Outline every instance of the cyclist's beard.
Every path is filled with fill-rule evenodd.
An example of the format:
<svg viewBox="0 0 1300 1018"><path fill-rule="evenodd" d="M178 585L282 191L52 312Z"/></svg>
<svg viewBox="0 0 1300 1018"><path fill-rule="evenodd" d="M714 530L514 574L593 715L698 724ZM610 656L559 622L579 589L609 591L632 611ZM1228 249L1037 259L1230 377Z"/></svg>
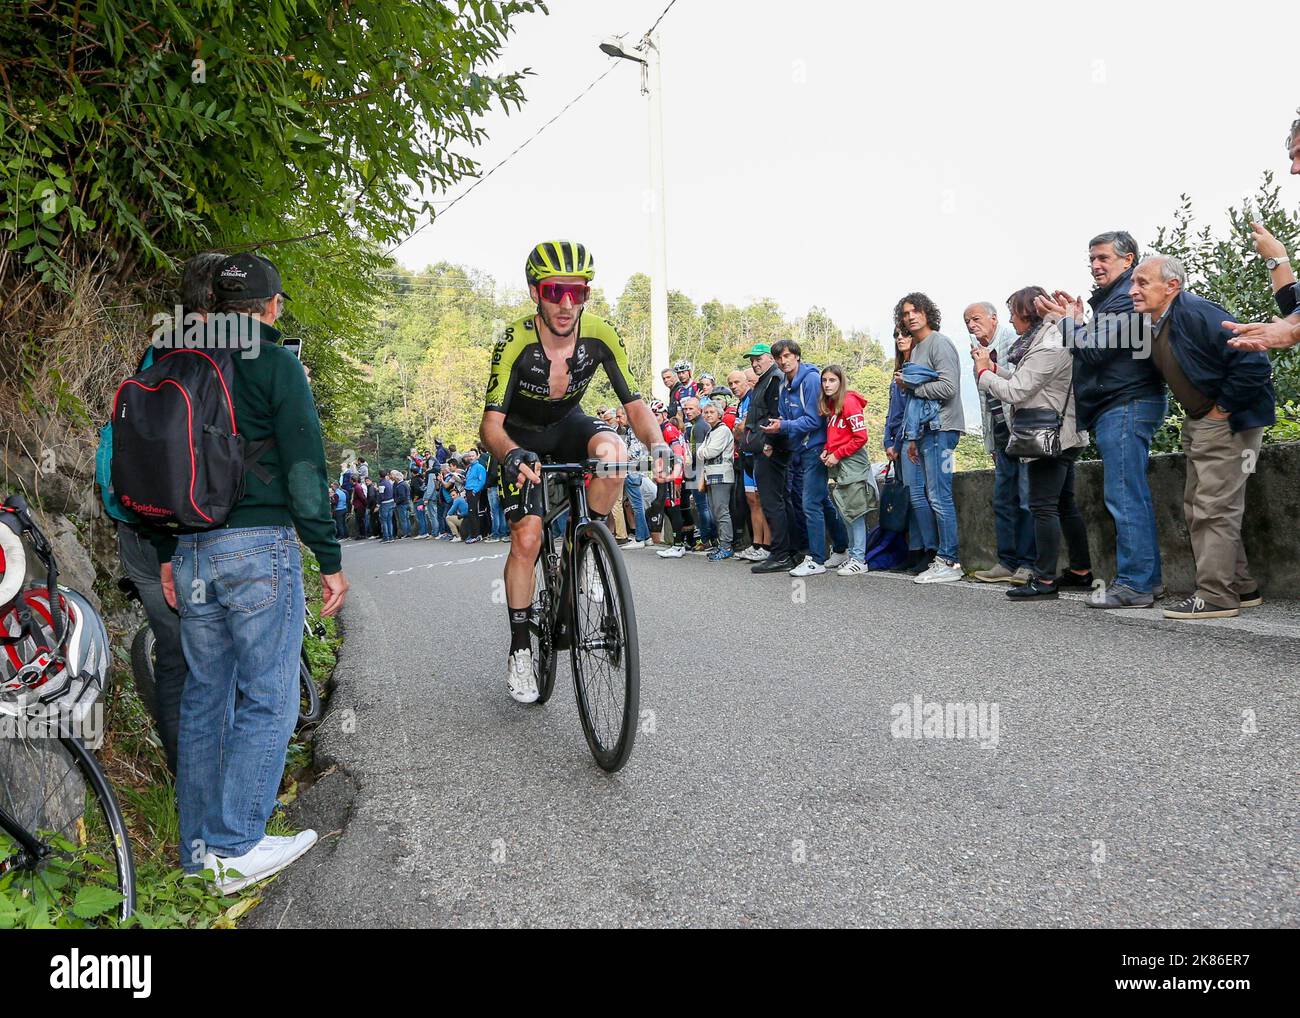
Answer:
<svg viewBox="0 0 1300 1018"><path fill-rule="evenodd" d="M537 313L544 323L549 331L557 338L566 338L573 334L580 324L581 310L575 310L572 323L568 329L562 332L558 330L543 309L541 302L537 303Z"/></svg>

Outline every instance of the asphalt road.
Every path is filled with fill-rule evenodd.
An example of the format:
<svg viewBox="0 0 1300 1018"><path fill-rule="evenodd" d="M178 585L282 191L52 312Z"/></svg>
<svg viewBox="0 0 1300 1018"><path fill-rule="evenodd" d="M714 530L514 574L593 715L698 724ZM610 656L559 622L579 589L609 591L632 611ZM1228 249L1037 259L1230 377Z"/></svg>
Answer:
<svg viewBox="0 0 1300 1018"><path fill-rule="evenodd" d="M920 586L893 574L812 577L800 588L787 575L753 576L742 563L660 559L648 550L627 553L641 635L643 728L628 766L612 777L596 769L581 735L567 657L561 660L555 697L542 709L513 703L503 683L508 630L498 585L507 544L348 543L343 563L352 583L332 710L318 737L318 760L329 772L293 806L295 818L321 832L322 842L266 891L248 924L287 927L593 925L1135 926L1296 926L1298 917L1296 692L1300 673L1300 602L1274 603L1223 623L1167 623L1154 612L1100 613L1076 601L1012 606L997 588L971 584ZM902 737L915 699L983 705L983 738Z"/></svg>

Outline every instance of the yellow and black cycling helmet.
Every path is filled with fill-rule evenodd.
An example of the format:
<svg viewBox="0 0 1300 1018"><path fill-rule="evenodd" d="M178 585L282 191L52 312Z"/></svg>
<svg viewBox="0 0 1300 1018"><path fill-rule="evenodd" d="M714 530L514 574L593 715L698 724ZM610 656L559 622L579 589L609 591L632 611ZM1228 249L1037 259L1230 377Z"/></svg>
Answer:
<svg viewBox="0 0 1300 1018"><path fill-rule="evenodd" d="M544 279L557 276L575 276L590 281L595 277L594 260L583 244L575 241L558 240L539 243L532 249L526 263L526 276L529 284L535 284Z"/></svg>

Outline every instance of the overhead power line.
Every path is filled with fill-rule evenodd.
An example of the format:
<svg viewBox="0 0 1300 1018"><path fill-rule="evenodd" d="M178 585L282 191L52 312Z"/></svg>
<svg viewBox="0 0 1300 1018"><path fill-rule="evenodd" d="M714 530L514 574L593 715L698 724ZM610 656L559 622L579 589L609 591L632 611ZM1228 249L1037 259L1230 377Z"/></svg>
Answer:
<svg viewBox="0 0 1300 1018"><path fill-rule="evenodd" d="M536 131L484 174L438 213L438 217L443 216L478 187L553 124L569 109L591 91L594 87L614 70L618 61L611 59L607 68ZM390 256L435 221L435 217L431 217L428 221L386 252Z"/></svg>
<svg viewBox="0 0 1300 1018"><path fill-rule="evenodd" d="M654 23L645 34L645 36L651 35L666 15L672 8L678 0L670 0L667 6L660 14Z"/></svg>

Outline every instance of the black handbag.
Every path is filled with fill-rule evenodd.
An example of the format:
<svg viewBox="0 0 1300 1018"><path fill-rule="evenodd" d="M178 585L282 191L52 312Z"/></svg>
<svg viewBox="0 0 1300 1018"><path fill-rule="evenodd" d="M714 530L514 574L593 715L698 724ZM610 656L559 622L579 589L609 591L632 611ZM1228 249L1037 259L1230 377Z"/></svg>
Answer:
<svg viewBox="0 0 1300 1018"><path fill-rule="evenodd" d="M881 529L893 532L904 533L907 529L910 501L910 494L908 486L896 478L894 463L891 461L886 479L879 485L880 499L879 525Z"/></svg>
<svg viewBox="0 0 1300 1018"><path fill-rule="evenodd" d="M1068 407L1073 394L1073 384L1069 385L1067 397L1060 414L1049 408L1031 408L1013 412L1010 427L1010 435L1005 451L1008 456L1021 459L1054 458L1061 456L1061 432L1064 412Z"/></svg>

